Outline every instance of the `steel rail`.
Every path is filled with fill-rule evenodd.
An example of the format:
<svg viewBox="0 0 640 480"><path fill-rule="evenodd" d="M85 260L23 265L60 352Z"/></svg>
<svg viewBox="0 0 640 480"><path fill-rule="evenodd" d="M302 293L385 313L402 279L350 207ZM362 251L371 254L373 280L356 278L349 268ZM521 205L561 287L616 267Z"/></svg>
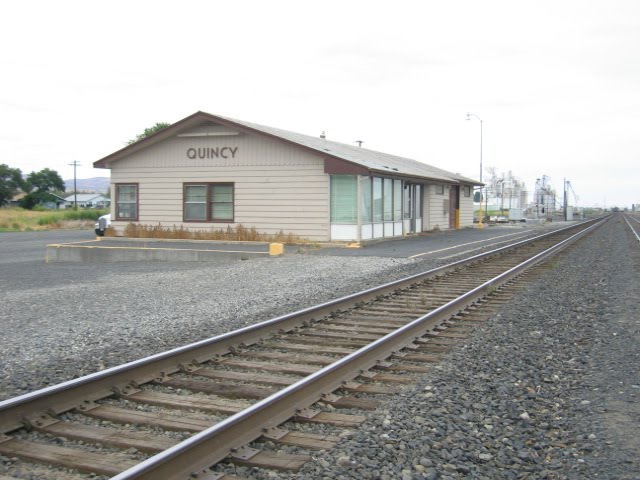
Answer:
<svg viewBox="0 0 640 480"><path fill-rule="evenodd" d="M322 399L322 396L331 392L421 336L433 327L473 304L496 288L509 282L530 268L558 252L609 220L605 218L488 281L440 307L418 318L412 322L308 376L238 413L174 446L115 476L111 480L151 480L159 478L170 480L193 478L213 464L222 460L236 449L260 437L267 428L274 427L289 419L299 412L302 405L310 405Z"/></svg>
<svg viewBox="0 0 640 480"><path fill-rule="evenodd" d="M252 325L137 360L48 387L0 402L0 433L17 429L29 424L29 418L49 412L59 414L77 407L79 399L93 401L108 397L132 384L144 384L157 378L161 374L168 375L179 371L182 367L206 362L215 356L225 354L239 344L250 345L273 333L291 330L301 322L313 320L351 306L356 302L365 302L371 299L388 294L417 282L435 277L445 272L577 227L598 221L597 218L530 238L398 280Z"/></svg>
<svg viewBox="0 0 640 480"><path fill-rule="evenodd" d="M640 236L636 230L629 221L626 215L622 215L624 219L631 231L635 236L638 241L639 243L640 241ZM640 224L640 221L634 218L631 219L633 220Z"/></svg>

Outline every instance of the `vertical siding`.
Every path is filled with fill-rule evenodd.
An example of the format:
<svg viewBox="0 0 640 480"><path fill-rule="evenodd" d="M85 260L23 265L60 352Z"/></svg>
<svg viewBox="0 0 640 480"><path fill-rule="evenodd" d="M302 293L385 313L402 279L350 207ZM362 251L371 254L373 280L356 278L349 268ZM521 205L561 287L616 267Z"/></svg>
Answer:
<svg viewBox="0 0 640 480"><path fill-rule="evenodd" d="M232 136L174 138L160 143L111 165L111 184L133 182L139 183L139 223L149 225L175 226L193 229L226 228L229 223L183 223L183 182L231 182L235 184L234 226L240 224L246 227L254 227L263 233L292 233L311 240L329 240L329 176L324 173L324 162L322 158L281 142L253 135L240 134ZM226 158L208 156L213 158L189 158L187 152L191 149L216 149L220 152L224 146ZM113 222L116 228L122 229L127 222ZM237 149L232 159L230 148Z"/></svg>

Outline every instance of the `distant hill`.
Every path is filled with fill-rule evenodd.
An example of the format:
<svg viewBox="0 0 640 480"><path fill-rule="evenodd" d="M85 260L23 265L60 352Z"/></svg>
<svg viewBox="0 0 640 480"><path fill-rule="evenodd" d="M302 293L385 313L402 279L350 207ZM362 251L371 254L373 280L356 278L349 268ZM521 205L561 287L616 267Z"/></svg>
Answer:
<svg viewBox="0 0 640 480"><path fill-rule="evenodd" d="M77 179L76 181L77 191L89 191L91 192L106 193L110 185L110 177L93 177L95 178L83 179ZM73 192L74 184L73 178L69 180L64 180L65 186L67 192Z"/></svg>

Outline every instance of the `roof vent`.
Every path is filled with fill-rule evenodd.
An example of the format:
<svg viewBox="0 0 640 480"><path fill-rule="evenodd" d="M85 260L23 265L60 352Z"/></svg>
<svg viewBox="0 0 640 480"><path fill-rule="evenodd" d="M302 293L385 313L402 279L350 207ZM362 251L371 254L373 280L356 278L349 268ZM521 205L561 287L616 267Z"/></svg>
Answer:
<svg viewBox="0 0 640 480"><path fill-rule="evenodd" d="M361 144L365 142L361 140L357 140L353 142L356 143L357 143L360 148L363 145Z"/></svg>
<svg viewBox="0 0 640 480"><path fill-rule="evenodd" d="M322 131L321 135L320 136L321 139L326 139L326 136L325 131Z"/></svg>

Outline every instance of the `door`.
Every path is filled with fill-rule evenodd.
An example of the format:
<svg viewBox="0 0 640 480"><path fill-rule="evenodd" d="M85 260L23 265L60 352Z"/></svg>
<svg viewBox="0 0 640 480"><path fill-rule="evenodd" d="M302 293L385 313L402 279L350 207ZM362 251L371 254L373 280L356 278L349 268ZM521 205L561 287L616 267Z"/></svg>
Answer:
<svg viewBox="0 0 640 480"><path fill-rule="evenodd" d="M422 190L421 185L405 183L404 188L404 233L408 234L420 232L422 229Z"/></svg>
<svg viewBox="0 0 640 480"><path fill-rule="evenodd" d="M449 190L449 228L454 229L459 228L459 186L451 186Z"/></svg>

